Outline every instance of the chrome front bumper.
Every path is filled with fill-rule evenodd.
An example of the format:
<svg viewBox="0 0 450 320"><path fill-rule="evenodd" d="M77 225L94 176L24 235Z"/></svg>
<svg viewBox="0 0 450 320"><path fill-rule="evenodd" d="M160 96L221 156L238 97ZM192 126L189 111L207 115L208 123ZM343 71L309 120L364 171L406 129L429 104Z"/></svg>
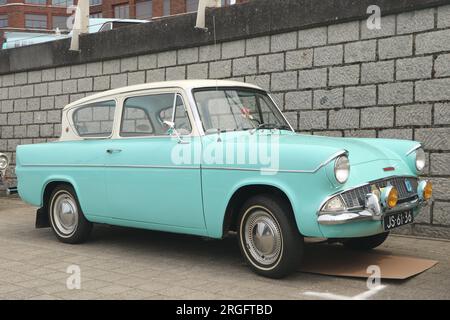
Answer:
<svg viewBox="0 0 450 320"><path fill-rule="evenodd" d="M0 171L0 186L2 186L6 187L6 194L8 195L17 194L18 192L17 187L8 187L8 185L6 181L6 179L4 179L5 175L4 171Z"/></svg>
<svg viewBox="0 0 450 320"><path fill-rule="evenodd" d="M18 192L18 191L17 187L11 187L6 189L6 194L8 195L17 194Z"/></svg>
<svg viewBox="0 0 450 320"><path fill-rule="evenodd" d="M385 210L378 214L371 209L365 208L359 211L345 211L333 213L319 215L317 219L318 223L324 225L335 225L348 223L352 222L363 221L378 221L382 220L384 216L392 213L410 210L422 206L426 205L427 202L419 200L417 197L416 199L406 202L399 204L394 208Z"/></svg>

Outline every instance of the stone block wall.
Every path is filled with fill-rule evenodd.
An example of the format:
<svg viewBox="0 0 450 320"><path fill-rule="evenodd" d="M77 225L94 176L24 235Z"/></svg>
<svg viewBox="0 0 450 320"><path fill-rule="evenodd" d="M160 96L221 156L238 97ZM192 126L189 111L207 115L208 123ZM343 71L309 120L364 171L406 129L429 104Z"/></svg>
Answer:
<svg viewBox="0 0 450 320"><path fill-rule="evenodd" d="M14 160L14 152L17 145L50 141L59 137L61 110L68 103L97 92L124 86L148 82L183 79L231 79L254 83L271 92L278 104L292 124L300 133L348 137L367 137L412 139L423 142L429 161L424 173L434 184L434 201L418 219L416 224L401 231L409 234L450 238L450 5L432 7L383 16L380 30L368 30L365 19L308 28L235 40L101 61L4 74L0 76L0 152L5 152Z"/></svg>

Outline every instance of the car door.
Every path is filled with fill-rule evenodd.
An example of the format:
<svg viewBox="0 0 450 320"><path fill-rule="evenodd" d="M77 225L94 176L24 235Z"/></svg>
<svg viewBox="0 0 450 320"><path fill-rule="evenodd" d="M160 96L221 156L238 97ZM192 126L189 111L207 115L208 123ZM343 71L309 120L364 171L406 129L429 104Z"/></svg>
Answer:
<svg viewBox="0 0 450 320"><path fill-rule="evenodd" d="M106 185L108 196L109 215L113 218L127 220L145 224L151 224L150 228L167 230L167 226L173 226L201 230L205 230L202 201L200 163L182 163L174 157L175 151L181 147L190 149L201 147L200 137L190 135L192 128L184 101L180 93L172 92L166 92L128 97L124 99L121 115L121 122L118 137L109 141L106 164ZM170 134L170 128L164 124L164 121L174 122L176 131L180 138Z"/></svg>
<svg viewBox="0 0 450 320"><path fill-rule="evenodd" d="M113 132L114 117L116 106L116 102L113 98L109 100L94 102L76 107L68 112L68 117L70 125L73 129L75 134L83 139L82 141L78 140L66 141L60 142L59 153L54 156L52 161L59 164L58 170L54 172L55 179L58 179L58 175L65 177L70 177L74 182L77 190L80 203L86 215L103 215L107 213L105 206L107 199L105 184L105 172L104 167L106 159L106 155L103 150L108 146L109 140ZM43 158L44 154L39 156Z"/></svg>

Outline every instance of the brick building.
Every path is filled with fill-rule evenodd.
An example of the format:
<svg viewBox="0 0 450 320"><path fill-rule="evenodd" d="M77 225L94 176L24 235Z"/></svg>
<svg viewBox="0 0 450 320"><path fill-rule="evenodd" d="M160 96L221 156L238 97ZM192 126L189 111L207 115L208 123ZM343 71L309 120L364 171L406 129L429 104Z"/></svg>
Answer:
<svg viewBox="0 0 450 320"><path fill-rule="evenodd" d="M74 2L71 0L0 0L0 31L10 30L19 31L41 32L44 30L51 30L57 28L66 29L66 20L68 15L67 6L70 6Z"/></svg>
<svg viewBox="0 0 450 320"><path fill-rule="evenodd" d="M46 31L50 32L58 27L61 30L67 29L67 18L74 11L68 8L79 1L77 0L0 0L0 31L16 31L39 32ZM126 18L149 19L188 12L196 11L198 4L198 0L90 0L90 12L92 18ZM228 5L237 2L243 2L243 0L222 0L222 5Z"/></svg>

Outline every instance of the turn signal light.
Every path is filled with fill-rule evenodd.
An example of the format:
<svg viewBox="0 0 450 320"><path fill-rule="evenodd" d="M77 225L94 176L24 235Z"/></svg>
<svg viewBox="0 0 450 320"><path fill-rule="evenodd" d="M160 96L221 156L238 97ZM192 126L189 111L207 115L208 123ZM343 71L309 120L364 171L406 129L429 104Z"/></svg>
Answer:
<svg viewBox="0 0 450 320"><path fill-rule="evenodd" d="M425 188L423 190L423 198L426 202L427 201L432 197L432 183L428 181L427 182Z"/></svg>
<svg viewBox="0 0 450 320"><path fill-rule="evenodd" d="M393 187L390 191L387 198L387 202L386 202L388 207L391 208L395 207L397 205L398 199L398 193L397 189Z"/></svg>

